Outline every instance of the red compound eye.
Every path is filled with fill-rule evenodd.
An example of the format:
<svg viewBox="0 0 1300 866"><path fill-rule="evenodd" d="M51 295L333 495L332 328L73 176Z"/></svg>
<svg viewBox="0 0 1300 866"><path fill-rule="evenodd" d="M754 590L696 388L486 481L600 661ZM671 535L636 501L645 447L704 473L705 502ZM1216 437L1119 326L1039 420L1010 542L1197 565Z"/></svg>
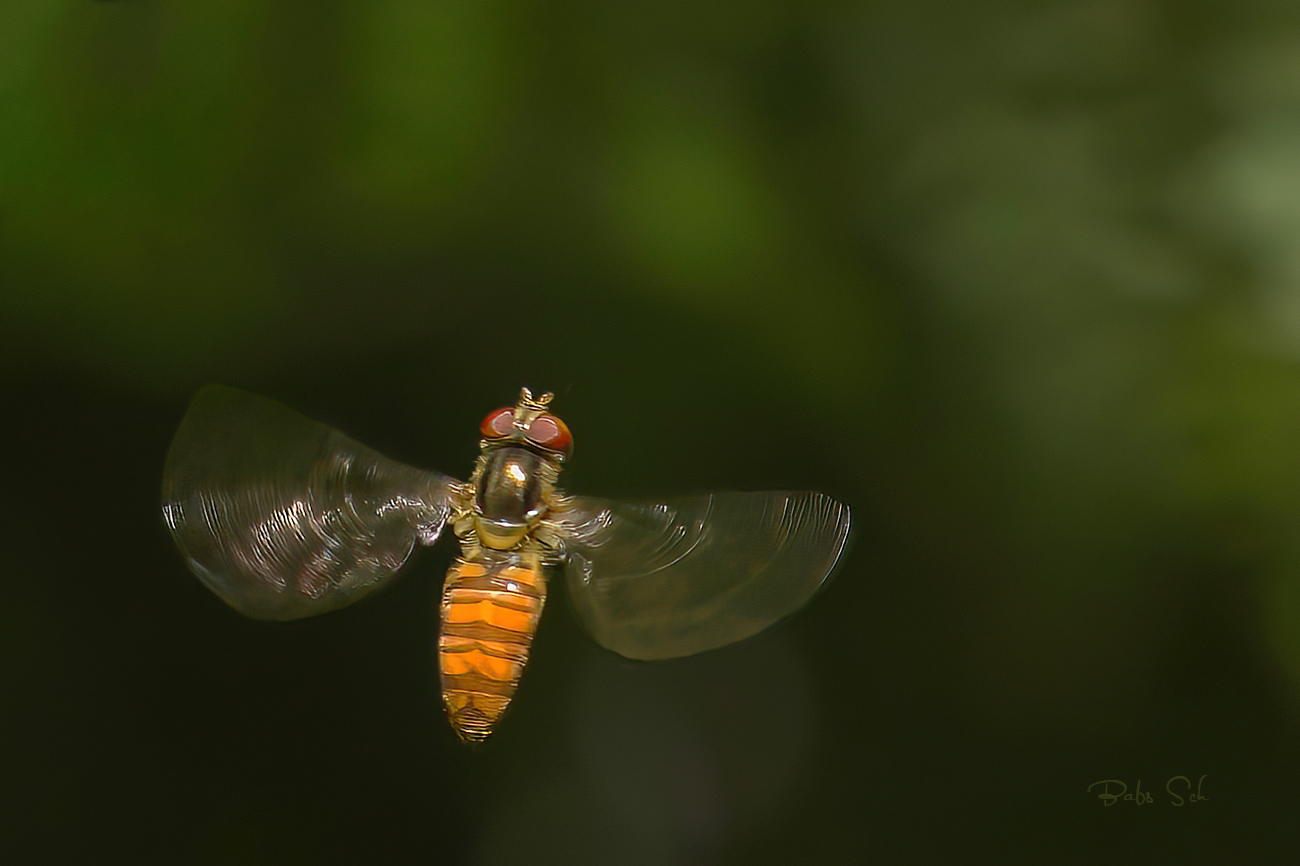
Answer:
<svg viewBox="0 0 1300 866"><path fill-rule="evenodd" d="M483 420L480 427L481 433L485 438L501 438L507 436L511 433L513 424L513 409L509 407L504 407L489 413Z"/></svg>
<svg viewBox="0 0 1300 866"><path fill-rule="evenodd" d="M572 447L572 438L569 430L562 420L555 416L548 414L541 414L533 421L527 433L527 438L534 443L548 449L568 453Z"/></svg>

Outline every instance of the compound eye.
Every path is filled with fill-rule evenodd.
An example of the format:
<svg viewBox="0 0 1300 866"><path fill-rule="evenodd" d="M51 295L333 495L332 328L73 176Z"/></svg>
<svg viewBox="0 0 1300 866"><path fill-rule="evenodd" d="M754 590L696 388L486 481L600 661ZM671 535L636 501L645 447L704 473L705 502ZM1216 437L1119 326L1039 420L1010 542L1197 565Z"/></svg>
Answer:
<svg viewBox="0 0 1300 866"><path fill-rule="evenodd" d="M513 409L509 407L504 407L489 413L483 420L480 426L481 434L487 438L501 438L511 434L513 427Z"/></svg>
<svg viewBox="0 0 1300 866"><path fill-rule="evenodd" d="M542 414L533 420L526 437L532 442L546 449L567 453L572 450L572 438L569 430L562 420L555 416L548 414Z"/></svg>

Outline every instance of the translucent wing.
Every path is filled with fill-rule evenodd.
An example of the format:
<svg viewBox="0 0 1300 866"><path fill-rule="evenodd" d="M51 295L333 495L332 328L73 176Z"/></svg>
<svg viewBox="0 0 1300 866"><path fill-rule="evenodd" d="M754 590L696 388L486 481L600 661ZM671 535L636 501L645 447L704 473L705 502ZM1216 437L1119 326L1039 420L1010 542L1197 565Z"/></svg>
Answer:
<svg viewBox="0 0 1300 866"><path fill-rule="evenodd" d="M162 514L188 564L201 581L239 612L258 619L287 620L319 614L351 604L386 581L403 565L416 543L434 544L449 514L449 477L397 464L330 428L268 399L225 386L209 385L197 392L166 457L162 489Z"/></svg>
<svg viewBox="0 0 1300 866"><path fill-rule="evenodd" d="M555 515L567 531L566 587L582 624L600 644L626 657L645 660L679 657L722 646L753 635L801 607L824 581L841 555L849 533L850 513L848 507L820 493L804 492L723 493L643 504L574 497L572 510Z"/></svg>

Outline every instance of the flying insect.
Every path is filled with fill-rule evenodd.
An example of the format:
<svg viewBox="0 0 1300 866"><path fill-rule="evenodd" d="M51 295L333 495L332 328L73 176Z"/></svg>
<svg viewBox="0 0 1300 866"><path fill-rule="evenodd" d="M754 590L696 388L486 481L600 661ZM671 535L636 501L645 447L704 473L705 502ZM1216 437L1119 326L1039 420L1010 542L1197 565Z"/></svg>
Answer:
<svg viewBox="0 0 1300 866"><path fill-rule="evenodd" d="M291 620L320 614L352 604L391 581L418 546L432 545L449 526L461 549L447 573L441 597L438 654L445 709L455 733L466 742L486 740L515 694L546 599L548 577L560 573L580 622L599 644L630 659L656 660L687 656L748 638L802 607L828 576L844 549L850 529L850 509L817 492L728 492L641 503L568 495L557 487L559 473L574 447L567 424L549 410L552 396L523 389L516 404L496 409L480 422L480 455L467 481L394 462L339 432L269 399L223 385L207 385L195 395L166 456L162 488L162 515L188 566L203 583L238 612L259 620Z"/></svg>

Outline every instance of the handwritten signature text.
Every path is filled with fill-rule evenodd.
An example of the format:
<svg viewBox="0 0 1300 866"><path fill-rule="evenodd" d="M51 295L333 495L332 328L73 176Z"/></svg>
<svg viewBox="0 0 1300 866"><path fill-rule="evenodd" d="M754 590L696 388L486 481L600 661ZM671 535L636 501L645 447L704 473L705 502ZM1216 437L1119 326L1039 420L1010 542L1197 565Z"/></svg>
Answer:
<svg viewBox="0 0 1300 866"><path fill-rule="evenodd" d="M1100 791L1096 796L1102 801L1104 806L1110 806L1122 800L1137 805L1153 804L1155 801L1150 790L1143 790L1139 779L1131 792L1126 783L1120 780L1109 779L1096 782L1088 786L1087 791L1091 793L1100 786ZM1191 780L1185 776L1179 775L1170 778L1165 785L1165 791L1170 796L1169 804L1178 808L1189 803L1198 803L1208 801L1208 796L1204 793L1203 786L1207 775L1201 775L1193 788Z"/></svg>

